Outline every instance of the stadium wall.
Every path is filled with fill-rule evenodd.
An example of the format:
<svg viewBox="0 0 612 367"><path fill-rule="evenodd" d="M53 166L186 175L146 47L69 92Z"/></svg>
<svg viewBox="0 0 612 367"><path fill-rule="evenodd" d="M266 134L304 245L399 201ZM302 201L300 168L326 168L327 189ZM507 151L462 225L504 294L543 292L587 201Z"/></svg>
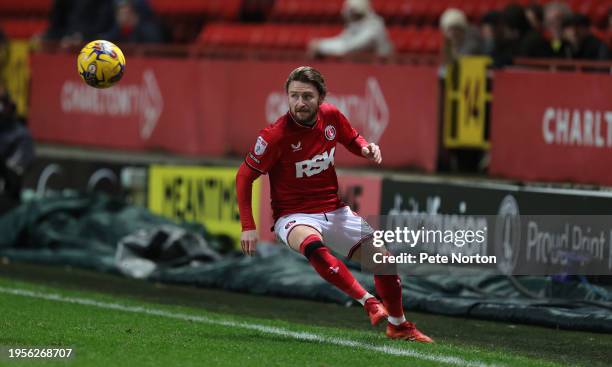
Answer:
<svg viewBox="0 0 612 367"><path fill-rule="evenodd" d="M32 89L30 126L37 141L134 150L162 149L174 153L204 156L244 156L254 143L257 132L287 112L284 85L286 77L296 64L288 62L177 60L132 57L126 67L127 72L121 83L106 91L85 86L74 71L74 60L69 55L40 53L32 56ZM366 138L380 144L385 152L385 164L389 167L414 167L429 172L434 171L437 159L437 103L438 87L435 67L351 65L336 63L315 64L328 78L329 95L327 99L338 106ZM342 152L335 159L342 165L362 165L368 163Z"/></svg>
<svg viewBox="0 0 612 367"><path fill-rule="evenodd" d="M504 177L535 181L564 181L593 184L612 185L612 172L610 168L612 152L612 75L593 73L557 73L513 70L496 71L493 91L494 99L491 126L491 157L490 174Z"/></svg>

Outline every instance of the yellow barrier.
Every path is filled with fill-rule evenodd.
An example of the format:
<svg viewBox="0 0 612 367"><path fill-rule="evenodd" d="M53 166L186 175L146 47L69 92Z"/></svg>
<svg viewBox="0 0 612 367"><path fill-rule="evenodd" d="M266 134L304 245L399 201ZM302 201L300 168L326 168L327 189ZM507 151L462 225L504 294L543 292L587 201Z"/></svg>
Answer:
<svg viewBox="0 0 612 367"><path fill-rule="evenodd" d="M7 62L4 68L1 72L2 78L13 100L16 104L17 114L22 117L27 116L29 87L30 74L29 61L29 54L30 46L28 41L10 41L7 54L8 58Z"/></svg>
<svg viewBox="0 0 612 367"><path fill-rule="evenodd" d="M202 223L213 234L230 236L238 247L241 230L238 208L235 191L235 176L238 168L196 167L186 167L154 165L149 168L148 191L148 206L151 211L172 219ZM253 214L257 223L259 223L259 208L260 196L259 179L254 184L252 197L253 205Z"/></svg>
<svg viewBox="0 0 612 367"><path fill-rule="evenodd" d="M489 149L488 132L488 122L492 97L489 83L487 81L487 67L491 62L490 57L480 56L473 57L463 57L456 63L448 66L445 81L444 116L444 144L446 148L472 148Z"/></svg>

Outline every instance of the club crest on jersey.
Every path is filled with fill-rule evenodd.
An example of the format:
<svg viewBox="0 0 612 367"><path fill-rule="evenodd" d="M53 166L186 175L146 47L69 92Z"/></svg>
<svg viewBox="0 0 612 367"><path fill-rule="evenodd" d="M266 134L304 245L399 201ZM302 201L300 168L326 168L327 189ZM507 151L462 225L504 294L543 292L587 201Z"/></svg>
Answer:
<svg viewBox="0 0 612 367"><path fill-rule="evenodd" d="M268 144L260 135L257 139L256 144L254 148L254 153L259 156L263 154L265 151L267 147Z"/></svg>
<svg viewBox="0 0 612 367"><path fill-rule="evenodd" d="M298 151L302 149L301 144L301 140L300 142L299 140L297 144L291 144L291 147L293 151L294 152Z"/></svg>
<svg viewBox="0 0 612 367"><path fill-rule="evenodd" d="M325 131L324 129L326 139L331 141L334 140L334 139L336 135L336 130L334 126L333 125L329 125L325 127Z"/></svg>

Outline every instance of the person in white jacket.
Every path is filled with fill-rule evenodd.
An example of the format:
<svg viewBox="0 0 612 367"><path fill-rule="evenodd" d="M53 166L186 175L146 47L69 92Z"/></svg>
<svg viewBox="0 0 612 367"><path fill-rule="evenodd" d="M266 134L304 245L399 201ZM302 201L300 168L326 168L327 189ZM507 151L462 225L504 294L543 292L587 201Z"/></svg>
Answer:
<svg viewBox="0 0 612 367"><path fill-rule="evenodd" d="M375 13L371 7L369 0L346 0L343 6L342 15L346 22L346 27L340 34L334 37L321 39L315 39L310 42L308 51L311 56L316 57L322 57L327 56L336 57L340 57L354 53L370 52L379 57L389 57L393 52L393 45L388 36L383 19Z"/></svg>

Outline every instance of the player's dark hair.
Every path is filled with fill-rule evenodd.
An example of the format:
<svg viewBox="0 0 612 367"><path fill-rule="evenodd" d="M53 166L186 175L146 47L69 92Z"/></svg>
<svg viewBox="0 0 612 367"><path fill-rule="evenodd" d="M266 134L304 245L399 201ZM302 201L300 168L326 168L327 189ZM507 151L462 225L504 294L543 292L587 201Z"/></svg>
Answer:
<svg viewBox="0 0 612 367"><path fill-rule="evenodd" d="M300 66L292 71L289 75L285 87L287 93L289 85L292 81L297 81L311 84L316 87L321 97L325 97L327 90L324 79L321 73L316 69L312 67L308 66Z"/></svg>

